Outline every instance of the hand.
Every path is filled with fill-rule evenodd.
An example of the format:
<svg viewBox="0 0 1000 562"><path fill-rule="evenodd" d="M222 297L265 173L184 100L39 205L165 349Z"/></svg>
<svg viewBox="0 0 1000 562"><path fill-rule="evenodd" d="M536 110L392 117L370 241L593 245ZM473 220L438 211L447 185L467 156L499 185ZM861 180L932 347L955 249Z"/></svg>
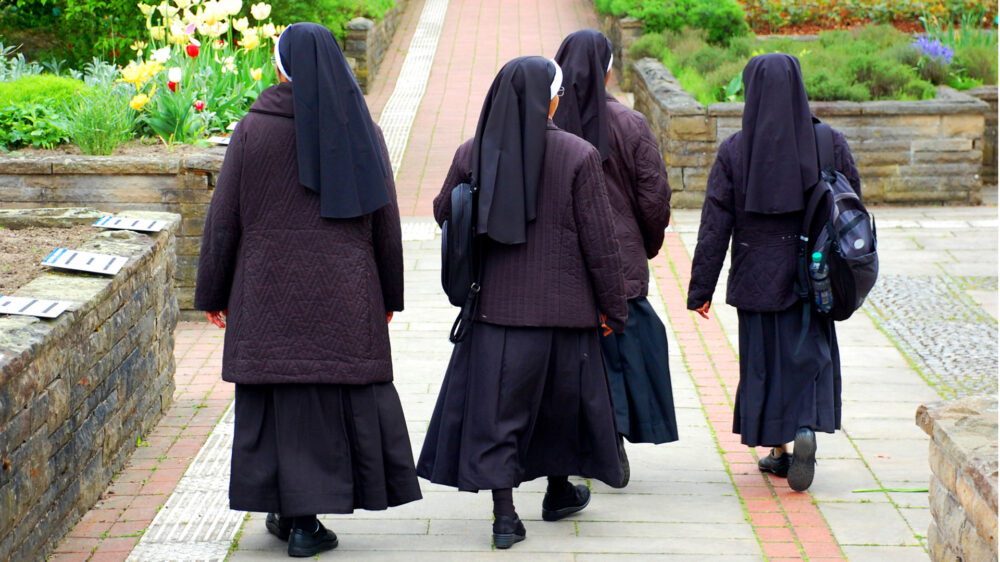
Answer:
<svg viewBox="0 0 1000 562"><path fill-rule="evenodd" d="M387 319L387 324L391 322L393 318L393 314L395 314L391 311L387 311L386 315Z"/></svg>
<svg viewBox="0 0 1000 562"><path fill-rule="evenodd" d="M710 301L704 303L701 307L694 310L705 319L709 319Z"/></svg>
<svg viewBox="0 0 1000 562"><path fill-rule="evenodd" d="M607 318L606 314L601 313L600 316L601 321L602 335L605 337L611 334L613 331L611 328L607 326L606 322Z"/></svg>
<svg viewBox="0 0 1000 562"><path fill-rule="evenodd" d="M227 310L207 312L206 313L207 318L210 323L220 328L226 328L226 323L225 318L227 314Z"/></svg>

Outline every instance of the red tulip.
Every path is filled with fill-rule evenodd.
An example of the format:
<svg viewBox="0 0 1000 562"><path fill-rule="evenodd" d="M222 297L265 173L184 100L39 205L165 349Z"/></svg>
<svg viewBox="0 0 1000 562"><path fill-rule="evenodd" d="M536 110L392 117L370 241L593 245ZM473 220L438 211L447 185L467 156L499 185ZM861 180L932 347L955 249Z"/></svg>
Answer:
<svg viewBox="0 0 1000 562"><path fill-rule="evenodd" d="M201 111L205 108L205 102L201 100L196 100L193 105L196 110L200 112Z"/></svg>
<svg viewBox="0 0 1000 562"><path fill-rule="evenodd" d="M177 84L178 86L177 82L172 81L168 81L168 89L172 92L176 92Z"/></svg>
<svg viewBox="0 0 1000 562"><path fill-rule="evenodd" d="M191 43L186 46L186 52L190 57L195 58L199 55L199 44Z"/></svg>

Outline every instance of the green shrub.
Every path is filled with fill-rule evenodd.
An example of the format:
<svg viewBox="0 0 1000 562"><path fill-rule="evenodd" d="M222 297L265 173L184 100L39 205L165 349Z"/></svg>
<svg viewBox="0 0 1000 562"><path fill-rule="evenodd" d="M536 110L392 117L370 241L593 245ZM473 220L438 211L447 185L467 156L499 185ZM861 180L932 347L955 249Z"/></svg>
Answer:
<svg viewBox="0 0 1000 562"><path fill-rule="evenodd" d="M276 21L288 24L307 21L321 23L330 29L339 40L343 41L346 34L345 26L352 19L356 17L364 17L377 21L381 20L385 13L397 4L397 0L280 0L271 2L272 8L271 17Z"/></svg>
<svg viewBox="0 0 1000 562"><path fill-rule="evenodd" d="M705 31L708 40L717 43L724 43L735 37L746 35L749 31L742 8L735 0L595 0L595 5L599 12L613 14L619 16L629 16L642 20L645 33L658 33L666 30L679 31L685 28L692 28Z"/></svg>
<svg viewBox="0 0 1000 562"><path fill-rule="evenodd" d="M662 34L645 34L634 42L629 51L630 56L635 60L647 57L657 58L662 60L669 50L666 37Z"/></svg>
<svg viewBox="0 0 1000 562"><path fill-rule="evenodd" d="M842 100L859 102L868 100L870 95L867 89L863 85L852 83L841 73L836 72L835 69L819 69L804 76L804 83L808 94L811 100L828 101Z"/></svg>
<svg viewBox="0 0 1000 562"><path fill-rule="evenodd" d="M998 65L997 48L995 44L991 46L975 46L961 47L956 50L953 65L967 77L978 81L983 84L997 85Z"/></svg>
<svg viewBox="0 0 1000 562"><path fill-rule="evenodd" d="M85 87L84 82L74 79L43 74L26 76L12 82L0 82L0 107L21 104L29 102L41 102L45 100L55 103L61 103L69 100L75 92L79 91Z"/></svg>
<svg viewBox="0 0 1000 562"><path fill-rule="evenodd" d="M132 93L130 87L121 84L102 87L77 93L65 106L64 110L68 123L66 129L70 141L79 146L82 152L89 155L110 155L120 145L132 137L136 119L136 112L130 108L128 103Z"/></svg>
<svg viewBox="0 0 1000 562"><path fill-rule="evenodd" d="M907 69L884 58L868 54L859 54L848 59L846 64L848 74L855 83L863 84L871 94L872 99L880 99L889 98L895 92L900 90L909 83L913 74Z"/></svg>
<svg viewBox="0 0 1000 562"><path fill-rule="evenodd" d="M51 109L48 105L33 103L28 103L21 105L8 105L0 108L0 151L9 151L25 146L31 146L41 148L51 148L68 140L66 129L68 123L64 117Z"/></svg>

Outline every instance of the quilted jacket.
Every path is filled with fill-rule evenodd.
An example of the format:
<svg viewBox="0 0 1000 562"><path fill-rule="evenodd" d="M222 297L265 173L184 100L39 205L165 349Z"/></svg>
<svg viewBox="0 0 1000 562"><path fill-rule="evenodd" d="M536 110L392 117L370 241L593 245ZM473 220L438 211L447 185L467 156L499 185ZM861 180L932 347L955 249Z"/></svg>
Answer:
<svg viewBox="0 0 1000 562"><path fill-rule="evenodd" d="M738 309L757 312L774 312L786 309L798 300L794 287L797 263L797 242L802 220L802 212L770 215L745 212L745 193L742 175L742 140L739 131L722 142L709 177L689 286L687 306L693 310L712 300L729 242L732 237L732 252L726 302ZM841 133L834 131L834 165L847 179L860 197L861 185L858 171L846 141Z"/></svg>
<svg viewBox="0 0 1000 562"><path fill-rule="evenodd" d="M541 181L539 185L536 219L528 224L526 244L504 245L487 240L484 255L478 321L507 326L588 328L600 326L599 312L607 315L607 325L618 333L624 329L627 316L627 306L621 262L599 154L589 143L558 128L550 122L546 131L546 147ZM472 140L459 147L440 193L434 200L434 215L440 225L450 214L452 187L471 180Z"/></svg>
<svg viewBox="0 0 1000 562"><path fill-rule="evenodd" d="M671 190L668 182L663 158L656 140L644 116L620 103L612 96L607 97L610 154L603 164L610 202L614 217L616 236L619 242L624 273L626 295L628 299L647 296L649 275L648 260L656 256L663 244L665 229L669 223Z"/></svg>
<svg viewBox="0 0 1000 562"><path fill-rule="evenodd" d="M403 264L400 220L391 172L386 182L393 202L371 214L353 219L322 219L317 194L299 185L292 100L290 83L265 89L234 133L221 170L206 219L195 294L195 307L201 310L228 310L223 359L223 380L238 383L309 383L364 384L393 380L386 312L403 309Z"/></svg>

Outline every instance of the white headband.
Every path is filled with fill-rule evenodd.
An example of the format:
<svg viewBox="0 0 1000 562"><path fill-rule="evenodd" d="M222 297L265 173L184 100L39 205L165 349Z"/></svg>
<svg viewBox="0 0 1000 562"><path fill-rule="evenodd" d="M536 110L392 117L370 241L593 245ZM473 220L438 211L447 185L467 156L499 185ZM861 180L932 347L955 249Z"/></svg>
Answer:
<svg viewBox="0 0 1000 562"><path fill-rule="evenodd" d="M612 53L609 60L608 66L606 72L610 72L612 68L614 59L613 54L614 53Z"/></svg>
<svg viewBox="0 0 1000 562"><path fill-rule="evenodd" d="M292 78L285 70L282 63L280 53L280 41L284 34L283 32L278 38L275 44L275 58L276 64L280 73L286 77L290 83L292 82Z"/></svg>
<svg viewBox="0 0 1000 562"><path fill-rule="evenodd" d="M559 64L555 60L549 59L555 70L555 75L550 86L550 100L556 97L562 85L563 79L563 73Z"/></svg>

